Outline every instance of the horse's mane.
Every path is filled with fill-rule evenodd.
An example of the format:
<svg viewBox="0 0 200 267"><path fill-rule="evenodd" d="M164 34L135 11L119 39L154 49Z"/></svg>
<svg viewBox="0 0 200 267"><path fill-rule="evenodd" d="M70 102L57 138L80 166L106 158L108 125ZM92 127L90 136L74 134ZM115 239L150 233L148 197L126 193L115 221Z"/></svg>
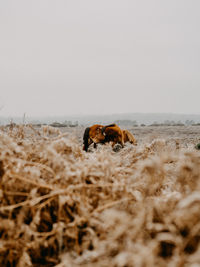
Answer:
<svg viewBox="0 0 200 267"><path fill-rule="evenodd" d="M105 132L106 128L111 127L115 127L117 125L115 124L111 124L107 125L103 127L102 128L101 130L102 134Z"/></svg>
<svg viewBox="0 0 200 267"><path fill-rule="evenodd" d="M116 123L104 126L105 128L109 127L113 127L117 125L115 124Z"/></svg>

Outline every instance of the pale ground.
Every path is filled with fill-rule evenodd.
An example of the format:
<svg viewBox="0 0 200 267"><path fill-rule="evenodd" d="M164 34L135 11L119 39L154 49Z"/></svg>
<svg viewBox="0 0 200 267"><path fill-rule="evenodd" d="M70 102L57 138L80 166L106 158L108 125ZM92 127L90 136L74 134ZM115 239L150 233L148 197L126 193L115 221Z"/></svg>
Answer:
<svg viewBox="0 0 200 267"><path fill-rule="evenodd" d="M153 267L176 267L184 266L189 267L200 266L200 151L195 149L195 145L200 142L200 126L142 127L127 127L134 135L139 145L133 146L127 143L124 149L118 149L116 154L109 145L99 145L96 150L92 148L90 154L82 150L82 139L85 127L55 129L46 125L41 128L34 128L30 125L18 125L14 127L2 127L0 139L0 231L1 235L0 266L61 267L71 266L76 267L101 267L105 266L116 267L140 267L144 266Z"/></svg>
<svg viewBox="0 0 200 267"><path fill-rule="evenodd" d="M127 127L126 129L130 130L135 137L139 145L142 143L148 144L152 142L153 140L158 139L164 139L169 143L172 145L177 143L178 141L180 145L180 146L186 148L195 145L200 142L200 126L146 126L142 127L141 126L137 127ZM68 127L59 129L63 132L69 132L76 136L81 144L82 140L82 138L84 131L85 127L78 126L80 127L70 128Z"/></svg>

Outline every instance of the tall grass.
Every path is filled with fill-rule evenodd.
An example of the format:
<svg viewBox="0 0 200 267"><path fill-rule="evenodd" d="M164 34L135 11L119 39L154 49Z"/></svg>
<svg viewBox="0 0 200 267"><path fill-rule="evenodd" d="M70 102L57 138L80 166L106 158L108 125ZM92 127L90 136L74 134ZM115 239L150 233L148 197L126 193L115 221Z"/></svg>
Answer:
<svg viewBox="0 0 200 267"><path fill-rule="evenodd" d="M200 262L200 157L199 151L192 148L182 148L158 139L149 144L139 143L137 147L129 145L118 152L114 152L109 145L100 146L91 153L87 153L82 150L82 145L73 135L63 134L58 130L48 126L38 130L28 125L8 128L2 127L0 135L0 266L94 266L198 266Z"/></svg>

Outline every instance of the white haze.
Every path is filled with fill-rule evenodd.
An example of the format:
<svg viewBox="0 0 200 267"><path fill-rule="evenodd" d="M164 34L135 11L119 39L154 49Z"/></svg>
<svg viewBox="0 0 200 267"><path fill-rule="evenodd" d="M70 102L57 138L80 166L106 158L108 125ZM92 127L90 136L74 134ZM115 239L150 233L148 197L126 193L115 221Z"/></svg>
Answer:
<svg viewBox="0 0 200 267"><path fill-rule="evenodd" d="M170 0L166 1L154 0L83 0L0 0L0 105L1 109L0 115L11 116L22 116L24 112L29 116L45 116L77 114L105 114L135 112L145 112L200 113L199 105L200 97L200 36L199 32L200 22L200 0Z"/></svg>

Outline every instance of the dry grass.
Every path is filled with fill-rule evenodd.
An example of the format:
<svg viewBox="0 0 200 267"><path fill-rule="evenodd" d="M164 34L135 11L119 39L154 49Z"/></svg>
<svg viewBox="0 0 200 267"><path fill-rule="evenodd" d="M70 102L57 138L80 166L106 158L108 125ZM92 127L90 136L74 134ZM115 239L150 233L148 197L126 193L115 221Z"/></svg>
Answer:
<svg viewBox="0 0 200 267"><path fill-rule="evenodd" d="M56 129L47 127L38 130L30 126L16 126L8 128L2 127L0 133L0 266L55 266L59 267L70 266L114 266L118 267L127 266L200 266L200 153L193 145L187 146L176 137L173 142L166 138L158 139L148 135L151 142L140 141L137 147L129 145L118 152L113 152L109 145L99 146L97 150L90 153L82 152L82 145L74 135L63 133Z"/></svg>

